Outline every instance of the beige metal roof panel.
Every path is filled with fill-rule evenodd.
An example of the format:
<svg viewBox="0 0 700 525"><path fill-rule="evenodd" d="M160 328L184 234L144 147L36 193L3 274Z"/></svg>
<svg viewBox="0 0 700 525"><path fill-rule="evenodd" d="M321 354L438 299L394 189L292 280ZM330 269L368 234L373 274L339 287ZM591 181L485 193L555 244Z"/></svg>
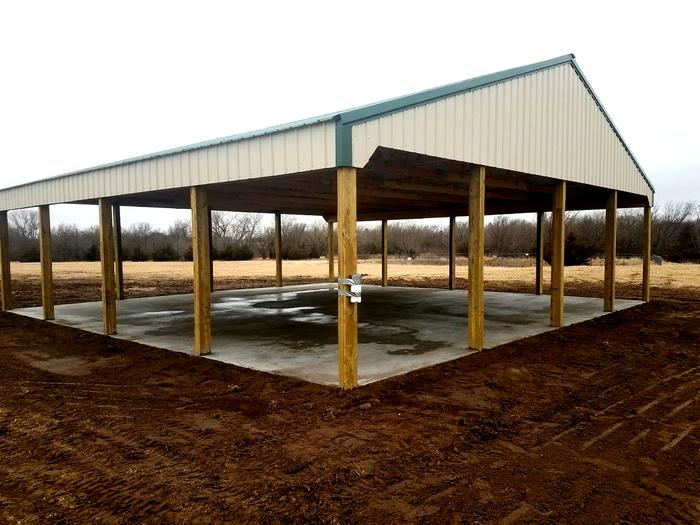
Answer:
<svg viewBox="0 0 700 525"><path fill-rule="evenodd" d="M338 113L142 156L0 191L0 210L64 202L71 202L310 171L350 165L362 167L379 146L588 184L646 196L651 200L653 188L622 139L571 54L561 57L484 76Z"/></svg>
<svg viewBox="0 0 700 525"><path fill-rule="evenodd" d="M159 190L185 187L318 170L335 166L335 122L329 121L309 125L237 141L208 146L96 169L40 181L17 187L0 190L0 209L7 210L47 204L72 202Z"/></svg>
<svg viewBox="0 0 700 525"><path fill-rule="evenodd" d="M625 146L572 65L567 63L558 66L352 125L353 165L362 168L379 146L428 155L598 186L647 196L652 202L653 192Z"/></svg>

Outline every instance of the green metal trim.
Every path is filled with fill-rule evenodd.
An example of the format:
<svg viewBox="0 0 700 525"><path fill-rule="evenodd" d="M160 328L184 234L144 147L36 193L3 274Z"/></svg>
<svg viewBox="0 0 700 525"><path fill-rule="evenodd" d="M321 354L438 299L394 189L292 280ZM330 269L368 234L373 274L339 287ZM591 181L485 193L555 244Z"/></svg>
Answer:
<svg viewBox="0 0 700 525"><path fill-rule="evenodd" d="M335 135L336 163L336 167L352 167L352 130L351 126L345 123L342 117L342 114L335 116Z"/></svg>
<svg viewBox="0 0 700 525"><path fill-rule="evenodd" d="M636 158L629 148L600 100L578 65L575 59L571 59L571 64L577 74L586 87L592 97L601 111L626 151L652 191L652 204L655 192L655 188L649 179Z"/></svg>

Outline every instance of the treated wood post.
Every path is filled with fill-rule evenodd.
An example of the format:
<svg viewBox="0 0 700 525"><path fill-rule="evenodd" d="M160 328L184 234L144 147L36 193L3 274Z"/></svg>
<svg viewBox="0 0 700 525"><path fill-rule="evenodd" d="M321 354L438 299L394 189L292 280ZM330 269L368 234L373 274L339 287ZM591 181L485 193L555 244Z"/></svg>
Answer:
<svg viewBox="0 0 700 525"><path fill-rule="evenodd" d="M643 227L643 275L642 296L642 300L648 302L650 299L650 274L651 252L651 233L652 221L651 206L644 206Z"/></svg>
<svg viewBox="0 0 700 525"><path fill-rule="evenodd" d="M100 242L101 258L102 296L103 329L105 334L110 335L117 332L116 295L115 289L114 256L114 238L112 220L112 210L109 201L105 199L98 199L99 215Z"/></svg>
<svg viewBox="0 0 700 525"><path fill-rule="evenodd" d="M484 346L484 225L485 199L485 176L486 168L482 166L477 166L471 169L469 192L469 218L468 241L469 245L468 262L468 321L469 347L478 350L482 350Z"/></svg>
<svg viewBox="0 0 700 525"><path fill-rule="evenodd" d="M544 273L544 227L543 229L544 212L538 212L537 216L536 237L537 235L536 244L536 295L542 295L543 291Z"/></svg>
<svg viewBox="0 0 700 525"><path fill-rule="evenodd" d="M388 220L382 220L381 228L382 244L382 286L384 287L388 286Z"/></svg>
<svg viewBox="0 0 700 525"><path fill-rule="evenodd" d="M449 265L448 274L449 274L448 281L448 286L450 290L454 290L456 287L456 217L452 215L449 219L449 244L448 267Z"/></svg>
<svg viewBox="0 0 700 525"><path fill-rule="evenodd" d="M615 276L616 254L617 220L617 191L613 190L608 196L606 206L605 252L605 267L604 290L604 311L613 313L615 304Z"/></svg>
<svg viewBox="0 0 700 525"><path fill-rule="evenodd" d="M356 221L357 217L356 180L356 168L338 167L337 172L337 186L338 190L337 207L338 237L338 277L343 278L349 278L353 274L357 274L357 234ZM357 357L358 335L358 318L357 303L351 303L350 298L339 294L338 299L338 353L339 387L346 389L357 387ZM349 290L348 286L339 284L338 289L343 290Z"/></svg>
<svg viewBox="0 0 700 525"><path fill-rule="evenodd" d="M282 235L281 216L280 212L275 212L275 245L276 267L276 286L281 288L282 284Z"/></svg>
<svg viewBox="0 0 700 525"><path fill-rule="evenodd" d="M41 278L43 317L46 320L54 320L54 300L53 287L52 264L51 241L50 211L48 205L43 205L38 207L39 217L39 232L40 254Z"/></svg>
<svg viewBox="0 0 700 525"><path fill-rule="evenodd" d="M551 269L551 291L550 322L551 326L562 327L564 323L564 263L565 229L566 181L556 181L553 201L552 224Z"/></svg>
<svg viewBox="0 0 700 525"><path fill-rule="evenodd" d="M114 242L115 264L116 292L116 299L120 300L124 299L123 259L122 240L120 209L119 204L114 203L112 207L114 226Z"/></svg>
<svg viewBox="0 0 700 525"><path fill-rule="evenodd" d="M214 287L214 247L213 240L212 215L212 211L211 207L207 207L208 219L209 224L208 233L209 264L210 269L209 271L210 287L210 291L213 291Z"/></svg>
<svg viewBox="0 0 700 525"><path fill-rule="evenodd" d="M190 194L192 217L192 235L194 282L194 356L209 354L211 351L211 263L209 237L211 228L209 217L207 190L201 187L190 187Z"/></svg>
<svg viewBox="0 0 700 525"><path fill-rule="evenodd" d="M335 276L334 253L334 226L332 221L328 221L328 251L329 273L329 282L335 282Z"/></svg>
<svg viewBox="0 0 700 525"><path fill-rule="evenodd" d="M2 288L2 309L7 311L12 309L11 276L10 263L9 235L7 211L0 211L0 284Z"/></svg>

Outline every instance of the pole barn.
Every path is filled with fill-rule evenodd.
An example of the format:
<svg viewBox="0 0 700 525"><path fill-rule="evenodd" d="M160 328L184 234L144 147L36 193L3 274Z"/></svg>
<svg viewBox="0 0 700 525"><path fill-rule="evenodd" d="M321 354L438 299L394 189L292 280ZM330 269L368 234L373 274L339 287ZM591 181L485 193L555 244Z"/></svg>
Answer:
<svg viewBox="0 0 700 525"><path fill-rule="evenodd" d="M484 215L533 212L538 216L537 293L542 294L542 214L552 212L552 245L550 325L564 326L564 275L565 211L606 209L605 311L615 308L615 249L617 208L644 208L645 223L642 298L649 300L650 219L655 191L571 54L544 61L333 114L150 154L0 190L0 278L3 309L12 309L7 211L39 206L41 221L41 242L44 318L54 317L51 270L49 206L63 202L99 205L102 270L102 313L104 334L118 333L117 300L124 295L121 256L120 206L191 208L194 258L194 355L209 354L212 343L210 212L216 210L275 214L277 286L282 286L281 216L285 214L318 215L327 220L331 255L333 248L333 226L337 223L337 348L338 384L344 389L358 385L358 315L362 293L357 268L357 221L382 220L383 285L387 285L386 246L391 220L450 217L450 287L454 287L454 217L469 216L468 337L463 344L477 350L484 348ZM328 274L335 276L332 255Z"/></svg>

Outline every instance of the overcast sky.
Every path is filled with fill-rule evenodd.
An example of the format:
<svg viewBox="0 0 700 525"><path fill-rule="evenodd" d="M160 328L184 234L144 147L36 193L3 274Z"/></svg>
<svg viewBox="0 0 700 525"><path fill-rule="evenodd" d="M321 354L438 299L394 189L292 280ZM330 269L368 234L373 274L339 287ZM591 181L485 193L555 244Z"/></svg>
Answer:
<svg viewBox="0 0 700 525"><path fill-rule="evenodd" d="M513 67L572 53L656 188L658 200L700 200L700 116L698 58L700 47L697 2L523 2L379 2L264 2L153 1L83 2L64 0L59 2L3 1L0 8L0 49L2 65L0 129L2 149L1 188L147 153L345 109ZM52 222L97 223L96 206L52 206ZM163 228L176 216L188 217L188 212L135 210L123 210L124 224L146 219Z"/></svg>

